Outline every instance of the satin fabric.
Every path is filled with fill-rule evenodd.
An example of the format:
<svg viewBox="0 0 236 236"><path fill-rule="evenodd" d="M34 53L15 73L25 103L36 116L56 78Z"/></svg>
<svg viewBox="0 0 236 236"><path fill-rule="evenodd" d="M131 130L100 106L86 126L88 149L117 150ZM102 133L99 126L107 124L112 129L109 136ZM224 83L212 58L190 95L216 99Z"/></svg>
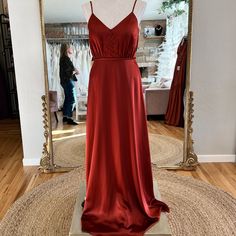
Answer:
<svg viewBox="0 0 236 236"><path fill-rule="evenodd" d="M124 236L133 235L143 235L146 230L159 220L161 211L168 213L169 209L166 204L156 199L154 195L148 135L140 72L135 59L138 42L139 30L136 16L133 11L111 30L105 25L92 13L88 23L91 49L94 62L91 69L88 92L86 134L86 199L81 219L82 231L86 231L95 236L110 235L120 235Z"/></svg>
<svg viewBox="0 0 236 236"><path fill-rule="evenodd" d="M184 127L184 95L186 80L186 76L187 54L187 44L188 44L186 39L183 39L179 45L177 52L177 54L178 54L176 63L175 68L173 80L171 85L169 97L167 109L165 116L165 122L166 124L175 126L180 127Z"/></svg>

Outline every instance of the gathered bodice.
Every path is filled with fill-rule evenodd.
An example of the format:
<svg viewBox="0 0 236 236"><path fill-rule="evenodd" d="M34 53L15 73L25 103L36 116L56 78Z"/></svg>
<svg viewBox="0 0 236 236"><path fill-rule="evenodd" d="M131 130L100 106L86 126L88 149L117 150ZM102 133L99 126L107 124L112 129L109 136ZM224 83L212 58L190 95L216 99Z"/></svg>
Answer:
<svg viewBox="0 0 236 236"><path fill-rule="evenodd" d="M89 35L89 39L91 51L94 59L99 58L134 58L135 56L138 45L139 34L139 30L138 21L136 16L133 11L128 15L114 27L111 29L106 26L93 12L92 9L92 13L88 22Z"/></svg>

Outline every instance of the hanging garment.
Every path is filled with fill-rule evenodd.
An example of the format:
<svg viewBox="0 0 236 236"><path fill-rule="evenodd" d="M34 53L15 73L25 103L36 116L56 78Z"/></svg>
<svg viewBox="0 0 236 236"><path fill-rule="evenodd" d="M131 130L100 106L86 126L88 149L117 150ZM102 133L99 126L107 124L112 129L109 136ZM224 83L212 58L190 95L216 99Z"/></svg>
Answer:
<svg viewBox="0 0 236 236"><path fill-rule="evenodd" d="M111 30L95 16L91 5L92 14L88 22L91 52L93 56L93 63L90 74L88 94L86 130L86 198L81 219L82 230L95 236L112 235L143 235L146 230L160 218L161 211L165 212L169 211L168 205L154 198L154 194L147 125L146 120L141 81L141 75L135 57L138 44L139 30L138 22L134 13L135 1L132 12Z"/></svg>
<svg viewBox="0 0 236 236"><path fill-rule="evenodd" d="M165 123L169 125L171 125L179 127L184 127L184 94L185 88L186 74L187 52L187 41L188 40L184 39L180 42L177 53L178 54L177 58L173 80L171 85L168 104L167 109L165 116Z"/></svg>
<svg viewBox="0 0 236 236"><path fill-rule="evenodd" d="M83 53L81 54L83 55L82 58L82 68L84 77L83 80L84 88L87 88L88 87L88 83L89 73L87 59L87 50L88 52L87 47L86 49L83 45L82 49ZM85 89L82 91L85 92Z"/></svg>
<svg viewBox="0 0 236 236"><path fill-rule="evenodd" d="M48 81L49 91L52 87L52 52L51 47L46 41L46 58L47 62L48 76Z"/></svg>
<svg viewBox="0 0 236 236"><path fill-rule="evenodd" d="M55 52L54 57L54 71L53 90L56 91L57 91L58 102L58 106L59 108L63 107L64 102L65 98L64 90L60 83L60 65L59 67L60 59L60 51L61 45L56 45L58 46L54 48Z"/></svg>

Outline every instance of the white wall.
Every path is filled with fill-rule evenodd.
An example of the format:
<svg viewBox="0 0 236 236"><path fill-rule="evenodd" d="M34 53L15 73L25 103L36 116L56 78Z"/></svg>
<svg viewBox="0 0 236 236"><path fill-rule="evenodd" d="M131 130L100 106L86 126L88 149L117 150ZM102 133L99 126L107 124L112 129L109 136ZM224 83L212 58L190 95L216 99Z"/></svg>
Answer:
<svg viewBox="0 0 236 236"><path fill-rule="evenodd" d="M236 0L228 0L224 1L220 0L194 0L193 23L193 46L192 69L192 75L191 88L194 92L195 113L193 129L194 128L193 137L195 141L195 149L197 153L203 155L199 158L202 160L212 159L211 155L217 155L213 159L225 155L224 158L228 160L235 160L236 144L236 60L236 13Z"/></svg>
<svg viewBox="0 0 236 236"><path fill-rule="evenodd" d="M194 133L193 137L195 141L195 151L204 159L211 157L222 157L226 160L232 160L235 153L236 137L236 111L235 107L236 95L235 90L236 86L235 82L236 64L236 32L235 21L236 4L235 0L226 0L223 4L222 0L194 0L194 22L192 70L192 81L191 87L195 94ZM42 146L44 139L43 134L41 104L41 95L44 94L42 53L39 14L38 0L9 0L9 7L15 63L19 101L24 152L24 164L33 164L38 163L41 156Z"/></svg>
<svg viewBox="0 0 236 236"><path fill-rule="evenodd" d="M43 143L44 141L42 119L42 106L41 97L44 93L43 70L41 39L40 23L39 8L39 0L26 0L22 1L16 0L8 0L10 19L12 38L15 66L16 76L18 95L22 134L24 154L24 164L38 164L41 156Z"/></svg>
<svg viewBox="0 0 236 236"><path fill-rule="evenodd" d="M90 0L46 0L45 3L45 21L46 23L50 23L81 22L85 22L86 20L83 13L81 6L85 3L89 1ZM159 19L165 19L165 15L163 14L158 14L157 16L158 10L156 9L160 9L163 0L149 0L146 2L148 2L143 18L144 19L148 20L152 19L156 20L158 15ZM134 0L130 0L132 1L132 3L128 5L132 5ZM127 0L119 0L124 2ZM94 8L95 12L96 14L96 8L95 10ZM130 12L132 9L131 7Z"/></svg>

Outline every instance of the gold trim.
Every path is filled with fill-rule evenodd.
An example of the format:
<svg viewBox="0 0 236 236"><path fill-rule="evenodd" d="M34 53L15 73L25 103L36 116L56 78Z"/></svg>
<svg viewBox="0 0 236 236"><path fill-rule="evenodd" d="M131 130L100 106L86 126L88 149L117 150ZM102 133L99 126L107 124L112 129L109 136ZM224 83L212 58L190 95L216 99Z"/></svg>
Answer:
<svg viewBox="0 0 236 236"><path fill-rule="evenodd" d="M185 143L186 147L186 155L184 156L185 158L183 164L183 168L186 169L193 168L193 169L199 164L198 161L197 155L194 152L193 144L194 142L192 138L193 128L192 129L193 119L194 115L193 114L194 111L193 106L194 106L193 101L193 93L191 90L189 93L189 98L188 96L189 102L188 101L189 106L188 109L189 109L187 114L188 114L187 120L188 118L187 134L187 142Z"/></svg>
<svg viewBox="0 0 236 236"><path fill-rule="evenodd" d="M52 136L51 116L51 113L49 107L49 90L48 79L48 75L47 70L48 72L46 57L46 46L45 44L46 40L45 33L44 14L43 7L44 9L43 0L39 0L40 17L41 27L42 47L43 51L44 71L45 91L45 97L43 97L43 107L46 106L47 108L45 112L44 113L44 119L43 123L47 122L47 126L45 127L45 131L48 135L47 136L47 142L46 140L47 146L48 158L50 159L50 163L48 163L48 166L41 166L41 169L47 172L49 171L47 170L52 170L53 172L54 160L53 155ZM41 159L43 163L44 154L43 153L43 155ZM46 148L44 144L44 149ZM43 151L46 152L46 150Z"/></svg>
<svg viewBox="0 0 236 236"><path fill-rule="evenodd" d="M47 100L45 95L42 96L43 113L44 135L46 140L44 144L43 143L43 148L42 157L41 157L39 170L44 173L59 172L65 172L73 170L75 168L69 167L63 167L55 165L52 161L54 160L51 157L49 150L49 122L47 117L48 111L48 105L46 101Z"/></svg>
<svg viewBox="0 0 236 236"><path fill-rule="evenodd" d="M192 22L193 14L193 0L189 0L189 15L188 36L187 61L186 76L185 102L185 112L184 116L185 118L184 131L185 135L183 149L183 161L179 163L174 166L160 166L157 168L173 169L194 170L198 164L198 159L196 154L194 153L192 136L193 128L192 130L193 116L193 93L190 89L191 70L192 48L192 28L193 20Z"/></svg>
<svg viewBox="0 0 236 236"><path fill-rule="evenodd" d="M51 172L52 168L53 169L52 165L49 151L48 147L49 139L49 134L48 127L49 123L47 117L48 110L48 106L46 100L46 95L42 96L43 108L43 114L44 134L46 141L43 145L43 149L42 156L40 161L40 165L39 169L43 172L46 173Z"/></svg>
<svg viewBox="0 0 236 236"><path fill-rule="evenodd" d="M192 136L193 128L192 130L193 116L193 92L190 91L191 65L192 41L192 26L193 4L193 0L189 0L189 14L188 37L188 44L186 76L185 105L185 123L184 132L185 134L183 152L183 161L173 166L160 166L157 168L162 168L175 170L178 169L191 170L195 169L198 164L198 159L196 154L194 153ZM55 165L53 155L52 136L51 113L48 106L49 102L49 90L47 69L46 52L46 41L45 30L43 4L43 0L39 0L39 1L41 28L42 42L44 65L45 94L42 99L43 99L43 112L44 122L43 120L45 130L44 134L46 141L43 146L43 154L40 163L40 170L45 173L54 172L64 172L72 170L77 167L65 168Z"/></svg>
<svg viewBox="0 0 236 236"><path fill-rule="evenodd" d="M193 131L192 126L193 120L192 122L193 114L193 92L190 91L191 70L192 54L192 28L193 20L192 22L193 14L193 0L189 0L189 15L188 36L187 63L186 74L186 89L185 110L185 139L184 144L183 159L183 163L180 163L180 166L184 169L195 169L198 162L197 161L197 156L194 152L193 147L192 133Z"/></svg>

